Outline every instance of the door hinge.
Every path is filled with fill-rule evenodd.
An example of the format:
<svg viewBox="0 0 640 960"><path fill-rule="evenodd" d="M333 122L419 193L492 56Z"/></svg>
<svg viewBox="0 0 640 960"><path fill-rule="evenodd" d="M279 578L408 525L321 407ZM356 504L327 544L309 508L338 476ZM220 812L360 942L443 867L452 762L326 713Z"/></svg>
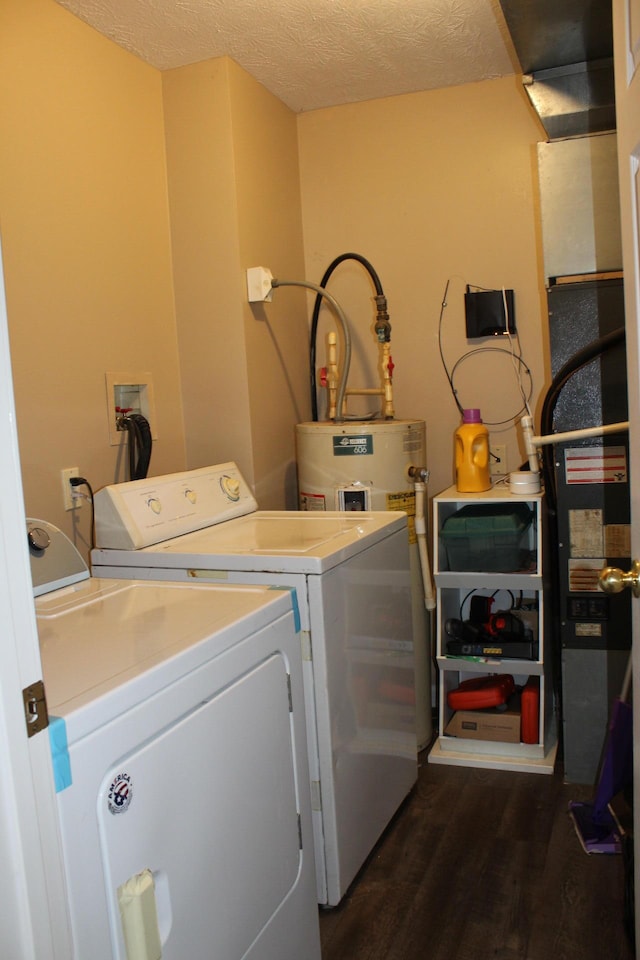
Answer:
<svg viewBox="0 0 640 960"><path fill-rule="evenodd" d="M300 630L301 639L302 659L306 661L312 661L312 648L310 631L306 630Z"/></svg>
<svg viewBox="0 0 640 960"><path fill-rule="evenodd" d="M22 690L28 738L48 727L49 722L44 684L41 679Z"/></svg>

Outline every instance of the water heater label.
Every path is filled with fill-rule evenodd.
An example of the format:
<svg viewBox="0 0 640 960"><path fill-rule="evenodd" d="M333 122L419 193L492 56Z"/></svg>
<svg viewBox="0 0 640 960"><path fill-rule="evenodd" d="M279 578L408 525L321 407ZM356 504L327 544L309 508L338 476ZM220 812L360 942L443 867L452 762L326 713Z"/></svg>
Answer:
<svg viewBox="0 0 640 960"><path fill-rule="evenodd" d="M326 511L326 499L324 495L300 491L299 498L299 509L303 511Z"/></svg>
<svg viewBox="0 0 640 960"><path fill-rule="evenodd" d="M333 436L333 452L334 456L346 456L369 455L373 454L373 435L351 436L341 436Z"/></svg>
<svg viewBox="0 0 640 960"><path fill-rule="evenodd" d="M386 499L386 509L392 511L401 511L407 513L408 536L410 545L416 543L417 539L415 524L415 514L416 510L415 495L414 491L387 492Z"/></svg>

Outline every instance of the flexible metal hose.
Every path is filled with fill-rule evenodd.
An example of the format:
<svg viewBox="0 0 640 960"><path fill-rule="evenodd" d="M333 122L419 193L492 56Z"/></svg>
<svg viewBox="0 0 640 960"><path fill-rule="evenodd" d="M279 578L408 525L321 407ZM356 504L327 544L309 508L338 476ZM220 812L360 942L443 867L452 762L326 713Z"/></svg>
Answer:
<svg viewBox="0 0 640 960"><path fill-rule="evenodd" d="M323 286L304 281L272 279L271 283L272 287L285 286L300 286L314 290L317 294L317 299L325 298L333 307L340 321L344 340L344 361L342 367L342 373L337 390L335 422L341 422L343 418L342 413L344 398L351 360L351 340L348 321L344 312L335 298L325 290ZM314 419L317 420L317 407ZM315 377L314 379L314 396L315 394Z"/></svg>

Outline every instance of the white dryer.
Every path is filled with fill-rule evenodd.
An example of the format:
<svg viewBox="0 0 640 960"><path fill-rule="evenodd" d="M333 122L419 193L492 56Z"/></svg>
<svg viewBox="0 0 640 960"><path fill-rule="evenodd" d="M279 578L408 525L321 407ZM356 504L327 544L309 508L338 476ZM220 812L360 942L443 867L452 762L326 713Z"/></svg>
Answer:
<svg viewBox="0 0 640 960"><path fill-rule="evenodd" d="M94 579L71 543L57 528L40 520L27 520L43 671L50 718L50 735L74 949L77 960L207 960L214 955L230 960L320 960L320 951L309 796L300 647L292 592L258 587Z"/></svg>
<svg viewBox="0 0 640 960"><path fill-rule="evenodd" d="M318 903L336 906L417 778L417 760L411 586L406 515L388 512L346 513L342 512L258 511L255 499L235 464L227 463L192 471L104 487L95 495L96 549L91 553L94 573L101 576L283 586L296 590L302 632L304 685Z"/></svg>

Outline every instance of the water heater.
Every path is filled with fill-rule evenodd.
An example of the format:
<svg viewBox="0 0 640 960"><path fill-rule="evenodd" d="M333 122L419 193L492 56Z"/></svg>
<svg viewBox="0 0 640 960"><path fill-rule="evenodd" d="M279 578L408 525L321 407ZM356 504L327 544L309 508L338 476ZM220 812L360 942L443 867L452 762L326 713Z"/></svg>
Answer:
<svg viewBox="0 0 640 960"><path fill-rule="evenodd" d="M424 588L415 528L415 487L407 472L410 466L426 468L426 435L425 422L421 420L391 420L387 421L308 422L296 425L296 446L298 477L299 505L301 510L401 510L408 514L413 608L413 637L416 677L417 736L419 750L429 744L432 736L431 689L431 630L424 603Z"/></svg>

